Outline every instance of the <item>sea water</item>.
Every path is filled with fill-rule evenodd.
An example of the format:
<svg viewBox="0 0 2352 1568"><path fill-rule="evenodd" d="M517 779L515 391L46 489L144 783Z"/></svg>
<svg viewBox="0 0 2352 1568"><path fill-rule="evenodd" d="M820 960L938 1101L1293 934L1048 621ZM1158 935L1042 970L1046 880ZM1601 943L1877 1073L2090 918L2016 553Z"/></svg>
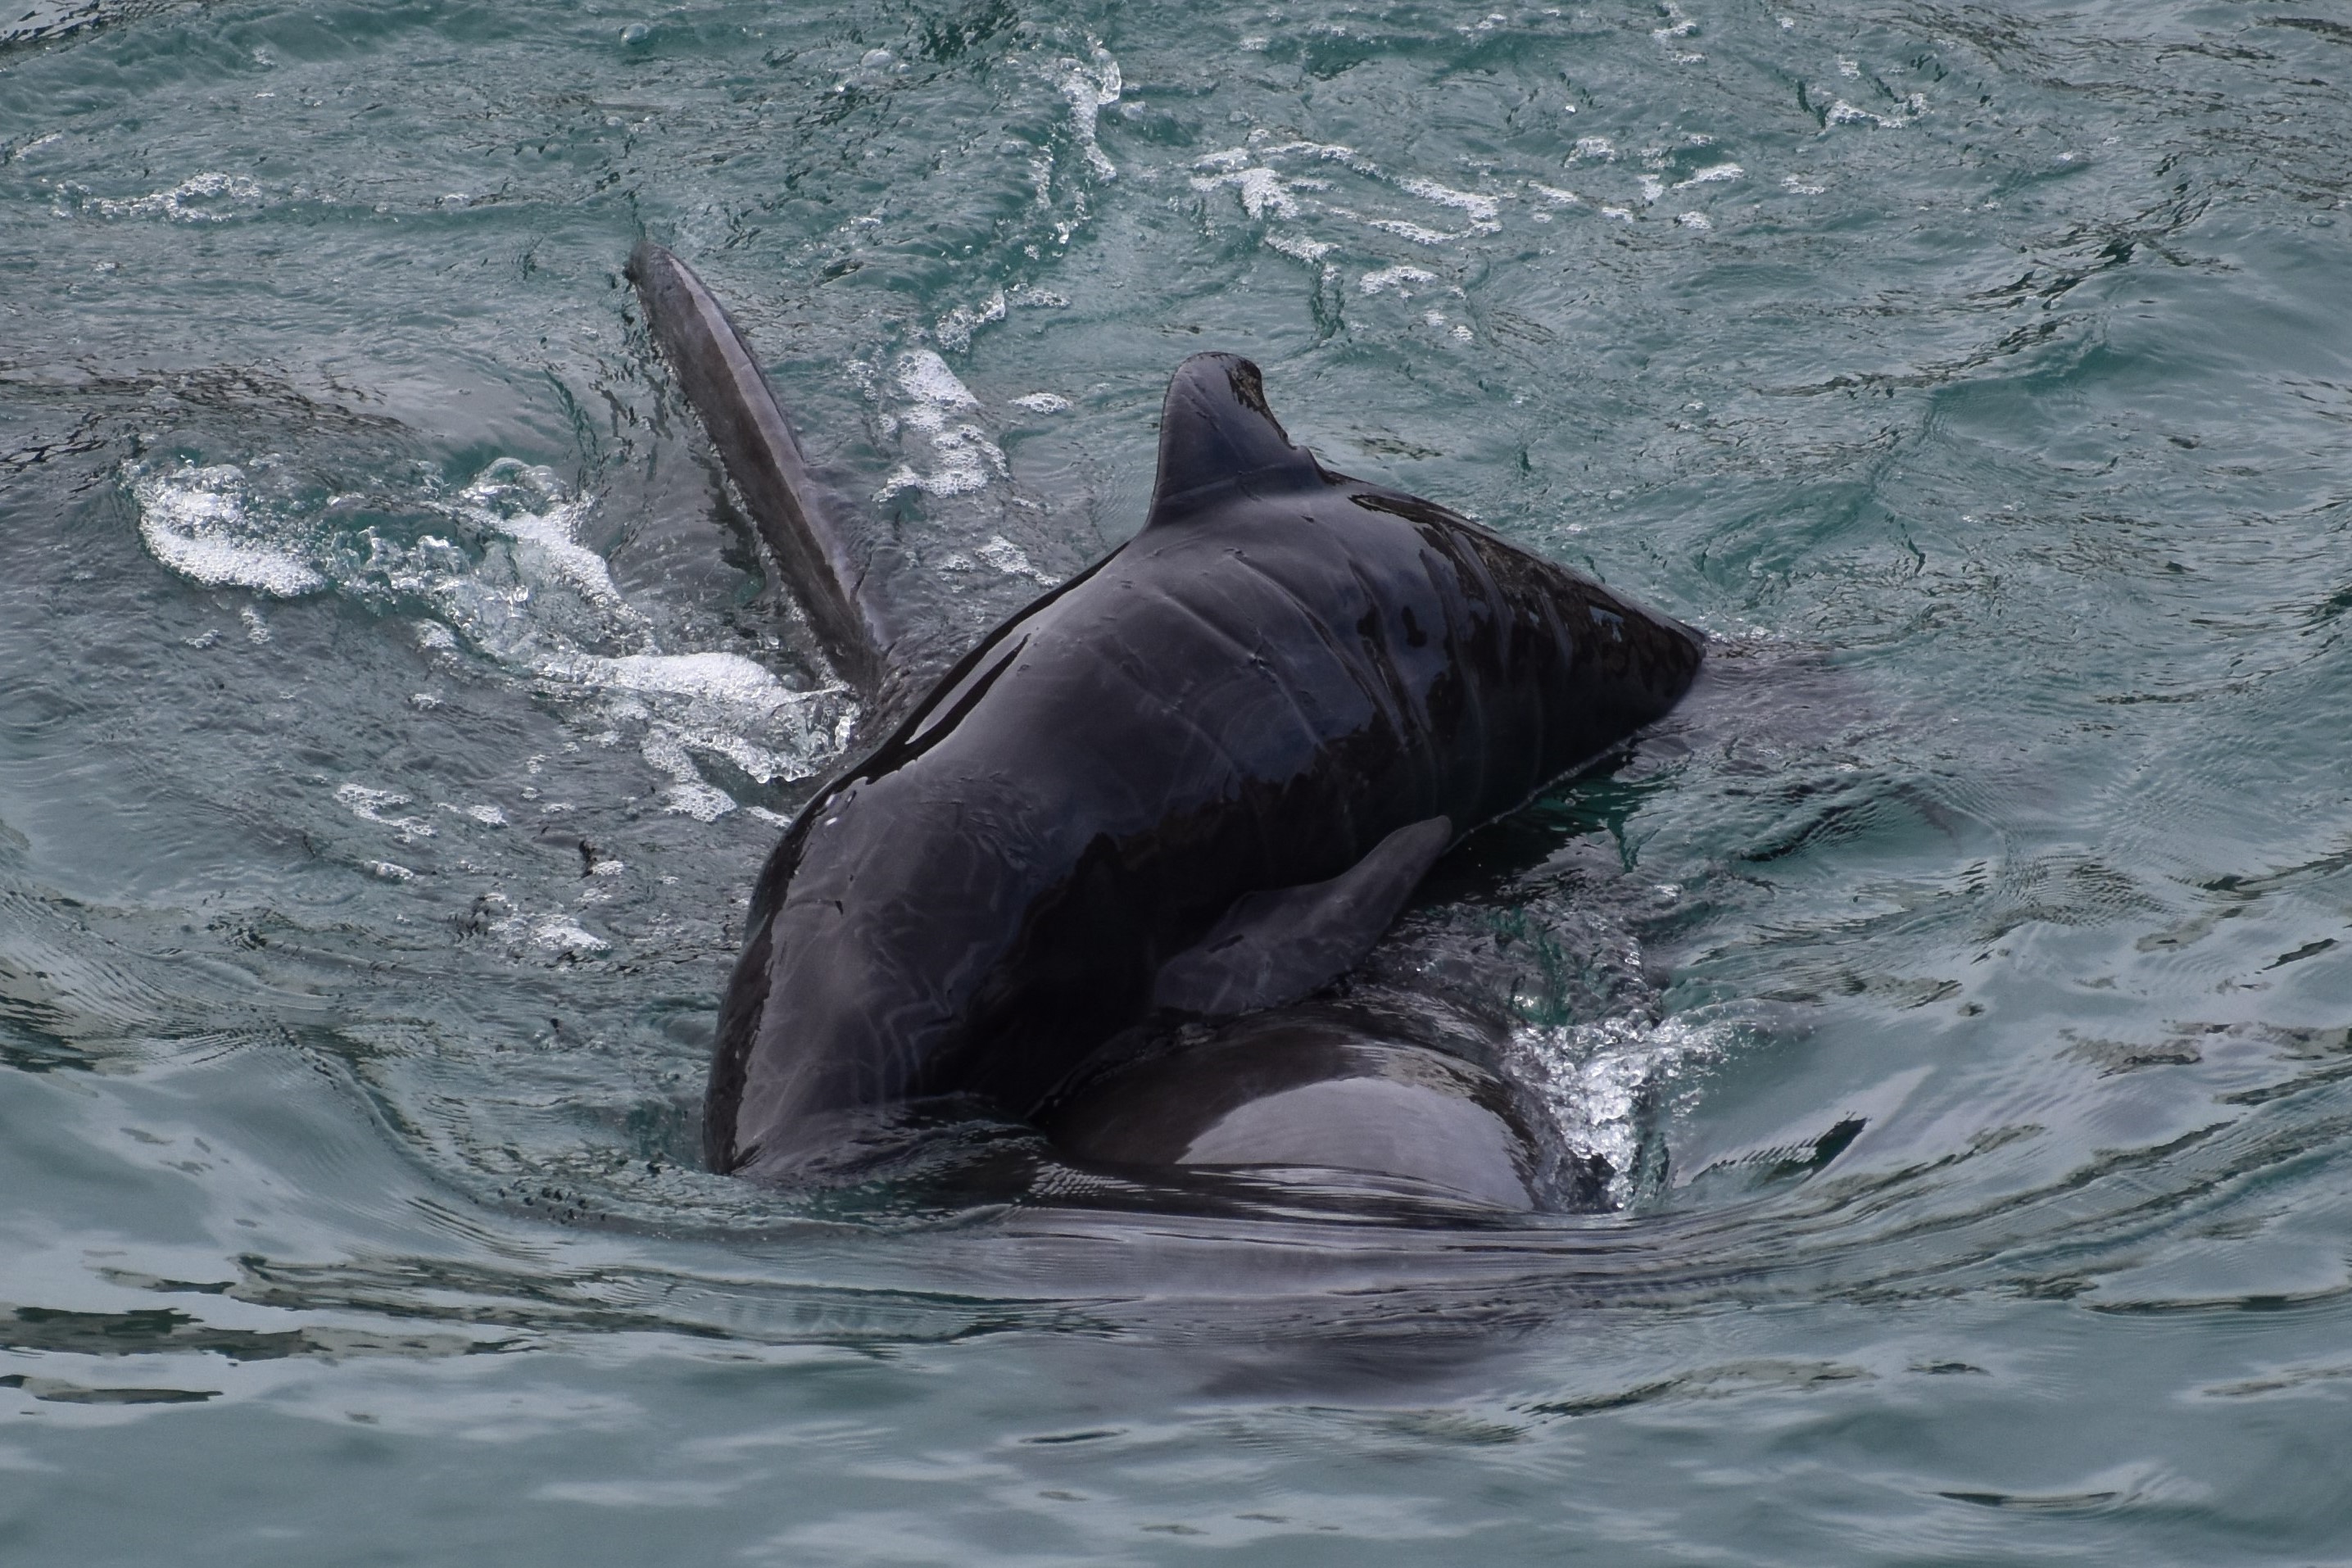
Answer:
<svg viewBox="0 0 2352 1568"><path fill-rule="evenodd" d="M28 1563L2321 1563L2351 1555L2352 1329L2352 9L2309 3L1087 5L16 1L0 20L0 1559ZM1108 1202L1053 1182L959 1203L919 1184L822 1195L761 1191L698 1168L700 1080L751 877L785 821L853 742L857 717L727 494L620 272L642 236L675 247L731 306L834 484L900 542L933 636L964 640L1139 526L1168 371L1202 348L1253 357L1288 429L1332 467L1434 498L1706 631L1726 684L1682 726L1506 825L1433 887L1354 984L1493 1021L1557 1140L1609 1161L1595 1212L1412 1226L1276 1201L1221 1215Z"/></svg>

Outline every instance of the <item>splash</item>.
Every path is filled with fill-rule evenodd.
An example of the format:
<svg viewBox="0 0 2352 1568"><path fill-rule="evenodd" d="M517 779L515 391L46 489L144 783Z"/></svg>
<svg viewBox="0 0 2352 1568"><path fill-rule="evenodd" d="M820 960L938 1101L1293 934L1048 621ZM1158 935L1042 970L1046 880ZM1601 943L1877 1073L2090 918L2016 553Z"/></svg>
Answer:
<svg viewBox="0 0 2352 1568"><path fill-rule="evenodd" d="M325 588L327 580L299 555L274 540L268 519L257 521L248 515L243 492L244 470L229 465L205 467L185 464L169 475L136 475L131 485L142 542L158 562L181 575L206 586L248 588L275 597L295 597Z"/></svg>
<svg viewBox="0 0 2352 1568"><path fill-rule="evenodd" d="M634 740L646 762L667 779L667 809L711 822L740 805L706 770L755 787L801 781L822 771L845 749L857 710L842 686L793 690L766 667L733 649L664 649L650 619L622 594L604 556L582 540L593 501L572 494L550 469L502 458L453 495L407 499L425 524L405 538L384 521L354 531L335 526L362 498L339 496L308 503L263 489L277 464L183 466L164 475L128 470L142 542L159 563L193 582L284 597L331 590L414 616L417 645L430 655L482 658L567 707L601 744ZM423 816L397 814L409 798L353 782L338 787L336 799L361 819L394 829L404 843L434 834ZM933 407L954 406L961 386L940 363L935 375L915 374Z"/></svg>
<svg viewBox="0 0 2352 1568"><path fill-rule="evenodd" d="M1651 1194L1663 1179L1663 1154L1655 1125L1667 1089L1678 1075L1722 1057L1734 1041L1735 1026L1722 1019L1670 1018L1655 1024L1643 1017L1622 1016L1578 1025L1524 1026L1514 1031L1505 1053L1504 1066L1542 1105L1563 1148L1577 1154L1604 1160L1610 1172L1604 1196L1616 1207Z"/></svg>

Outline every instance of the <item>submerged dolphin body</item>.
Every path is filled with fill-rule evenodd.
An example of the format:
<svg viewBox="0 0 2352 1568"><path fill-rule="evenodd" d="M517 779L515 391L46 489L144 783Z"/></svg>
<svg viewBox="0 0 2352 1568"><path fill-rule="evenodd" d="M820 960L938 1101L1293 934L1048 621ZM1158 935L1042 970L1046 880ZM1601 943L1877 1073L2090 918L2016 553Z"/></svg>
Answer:
<svg viewBox="0 0 2352 1568"><path fill-rule="evenodd" d="M631 264L655 333L837 666L885 716L886 733L806 804L757 880L742 952L722 1005L706 1110L706 1155L715 1170L780 1177L821 1158L879 1113L934 1096L974 1096L1018 1117L1053 1109L1082 1156L1149 1163L1386 1165L1516 1207L1492 1158L1414 1159L1432 1139L1517 1139L1477 1069L1402 1063L1377 1047L1273 1036L1253 1059L1245 1029L1207 1056L1054 1095L1105 1043L1154 1021L1225 1017L1293 1002L1360 961L1445 848L1664 714L1689 687L1701 660L1700 637L1433 503L1329 471L1285 435L1248 361L1205 353L1177 367L1162 414L1156 491L1135 538L1001 625L925 689L893 659L894 621L846 526L830 512L742 341L684 265L648 244ZM1290 1064L1260 1075L1283 1107L1252 1110L1230 1069L1270 1052ZM1215 1115L1156 1114L1119 1094L1218 1100ZM1300 1131L1318 1118L1349 1126L1327 1138Z"/></svg>

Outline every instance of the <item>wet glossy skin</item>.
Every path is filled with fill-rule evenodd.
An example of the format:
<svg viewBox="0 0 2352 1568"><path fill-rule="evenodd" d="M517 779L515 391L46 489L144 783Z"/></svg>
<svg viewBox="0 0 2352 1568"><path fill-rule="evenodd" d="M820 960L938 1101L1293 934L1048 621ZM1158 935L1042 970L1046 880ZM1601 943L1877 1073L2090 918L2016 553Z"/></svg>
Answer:
<svg viewBox="0 0 2352 1568"><path fill-rule="evenodd" d="M932 690L880 745L812 800L771 858L754 895L747 942L723 1005L705 1127L713 1168L781 1175L824 1149L866 1111L930 1095L971 1094L1025 1116L1090 1052L1150 1013L1155 976L1247 894L1337 878L1398 828L1443 817L1454 837L1506 812L1664 712L1688 686L1701 658L1696 636L1427 502L1325 471L1273 419L1247 362L1202 354L1179 368L1163 417L1160 479L1149 523L1133 541L997 629Z"/></svg>
<svg viewBox="0 0 2352 1568"><path fill-rule="evenodd" d="M1111 1166L1180 1166L1206 1171L1288 1168L1387 1176L1438 1198L1510 1211L1536 1207L1537 1142L1505 1085L1493 1073L1456 1057L1368 1031L1360 1021L1310 1005L1261 1014L1224 1026L1207 1041L1184 1043L1108 1068L1054 1098L1037 1115L1042 1127L1070 1157Z"/></svg>

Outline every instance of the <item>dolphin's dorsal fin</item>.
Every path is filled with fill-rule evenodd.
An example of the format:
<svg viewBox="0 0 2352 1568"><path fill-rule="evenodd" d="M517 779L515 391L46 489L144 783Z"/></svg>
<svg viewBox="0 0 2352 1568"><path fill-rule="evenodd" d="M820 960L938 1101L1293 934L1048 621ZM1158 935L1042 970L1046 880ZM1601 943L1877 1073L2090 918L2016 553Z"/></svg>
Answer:
<svg viewBox="0 0 2352 1568"><path fill-rule="evenodd" d="M1266 404L1259 368L1245 359L1221 352L1188 357L1174 372L1166 397L1160 426L1158 474L1146 529L1179 520L1236 489L1260 493L1321 483L1322 471L1310 453L1292 442Z"/></svg>

